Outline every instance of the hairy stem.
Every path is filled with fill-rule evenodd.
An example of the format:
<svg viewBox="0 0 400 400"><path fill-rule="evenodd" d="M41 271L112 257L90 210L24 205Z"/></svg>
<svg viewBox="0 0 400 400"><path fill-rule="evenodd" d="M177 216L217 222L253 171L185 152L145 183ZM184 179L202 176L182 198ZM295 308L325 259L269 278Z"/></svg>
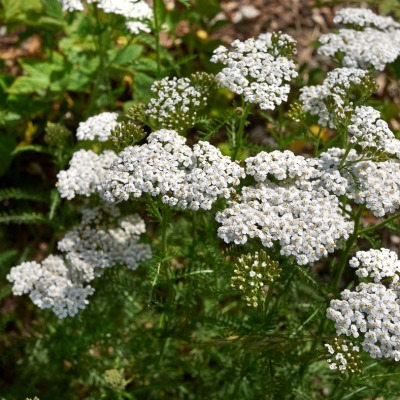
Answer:
<svg viewBox="0 0 400 400"><path fill-rule="evenodd" d="M156 49L157 69L157 78L160 79L161 77L161 71L160 52L160 44L159 37L160 29L159 24L158 5L158 1L161 1L159 0L154 0L153 15L154 13L155 29Z"/></svg>
<svg viewBox="0 0 400 400"><path fill-rule="evenodd" d="M275 288L275 282L272 282L269 286L266 300L264 305L265 311L266 315L267 313L269 304L273 296L274 286Z"/></svg>
<svg viewBox="0 0 400 400"><path fill-rule="evenodd" d="M360 206L355 218L354 232L346 243L345 248L342 254L337 272L336 276L332 282L332 287L333 289L337 287L343 273L350 251L359 234L358 229L359 227L361 214L365 207L365 205L360 205Z"/></svg>
<svg viewBox="0 0 400 400"><path fill-rule="evenodd" d="M243 111L243 113L241 117L238 131L236 136L234 152L233 151L232 159L234 162L237 158L238 152L240 148L245 126L245 123L247 119L249 113L253 105L252 103L248 103L244 106ZM243 99L242 101L242 105L244 103Z"/></svg>

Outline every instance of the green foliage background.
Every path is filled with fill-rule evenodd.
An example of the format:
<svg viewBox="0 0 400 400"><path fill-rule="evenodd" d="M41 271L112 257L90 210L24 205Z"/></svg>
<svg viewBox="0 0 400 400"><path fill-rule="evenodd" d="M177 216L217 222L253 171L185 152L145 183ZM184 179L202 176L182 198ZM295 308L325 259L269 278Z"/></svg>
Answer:
<svg viewBox="0 0 400 400"><path fill-rule="evenodd" d="M333 326L324 316L331 294L338 291L322 280L334 270L338 260L336 254L326 261L317 274L275 255L282 271L269 307L251 308L229 287L236 256L261 249L255 242L244 246L224 246L216 236L217 226L213 211L179 212L171 215L168 232L168 254L162 259L159 224L147 215L148 236L145 240L152 244L155 257L133 273L122 266L107 271L94 285L96 291L87 308L75 317L59 320L48 310L38 310L27 297L13 297L6 276L12 266L56 251L56 241L79 221L81 208L95 205L98 199L61 200L55 187L57 171L66 169L73 152L82 147L71 134L63 143L50 146L43 140L47 121L61 123L74 133L79 122L104 110L116 110L123 115L133 105L150 100L150 84L164 76L187 76L196 71L218 72L219 67L209 62L212 52L221 42L198 37L197 29L204 30L209 35L228 21L211 22L221 9L220 4L214 0L181 1L181 6L168 12L161 1L154 2L160 19L152 31L166 30L172 38L179 22L185 20L191 28L170 51L158 46L154 34L141 34L134 37L127 32L122 18L105 14L63 13L58 0L2 0L1 18L9 33L21 29L17 45L33 35L39 35L42 47L42 57L18 59L22 74L16 77L6 72L0 72L0 294L2 310L0 318L0 400L17 400L38 396L41 400L110 399L351 399L396 399L400 390L398 364L387 360L374 360L364 355L364 372L353 379L330 370L325 358L324 342L331 342L335 334ZM196 128L187 133L189 142L206 137L228 154L236 149L231 134L237 119L230 104L232 99L227 91L219 90ZM314 142L289 122L286 106L273 113L255 113L249 117L252 125L266 117L276 138L276 149L286 149L296 140ZM324 76L324 70L301 65L299 78L294 82L289 104L298 97L304 72L309 75L308 84L317 84ZM388 99L374 97L370 101L389 120L398 116L397 106ZM239 158L270 148L244 142L240 144ZM113 368L121 375L120 387L108 384L103 374ZM142 203L130 202L122 206L127 213L137 211L144 217L147 211ZM381 3L382 12L398 11L398 1ZM400 61L396 60L387 73L395 79L400 76ZM112 145L92 142L82 146L98 152ZM159 267L166 260L172 267L168 273ZM350 271L345 284L355 285ZM391 223L392 232L400 232L397 224ZM377 245L381 237L368 238Z"/></svg>

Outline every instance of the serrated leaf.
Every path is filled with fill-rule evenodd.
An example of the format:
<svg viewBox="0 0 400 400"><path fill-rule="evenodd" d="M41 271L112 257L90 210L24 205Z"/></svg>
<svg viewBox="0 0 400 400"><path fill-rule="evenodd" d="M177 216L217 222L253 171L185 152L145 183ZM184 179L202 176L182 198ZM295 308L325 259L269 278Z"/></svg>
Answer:
<svg viewBox="0 0 400 400"><path fill-rule="evenodd" d="M7 188L0 190L0 201L2 201L10 199L25 200L29 200L43 202L48 202L48 198L45 196L41 194L36 191L31 191L25 190L18 188Z"/></svg>
<svg viewBox="0 0 400 400"><path fill-rule="evenodd" d="M142 46L138 44L133 44L117 50L114 58L111 63L113 64L117 64L117 65L129 63L133 61L138 58L141 54L143 50L143 46Z"/></svg>
<svg viewBox="0 0 400 400"><path fill-rule="evenodd" d="M63 10L62 12L62 7L61 3L57 0L41 0L45 13L51 17L58 19L62 19L64 15Z"/></svg>
<svg viewBox="0 0 400 400"><path fill-rule="evenodd" d="M37 213L22 213L24 214L12 215L6 214L0 215L0 224L10 224L8 223L22 224L49 223L49 221L43 214Z"/></svg>

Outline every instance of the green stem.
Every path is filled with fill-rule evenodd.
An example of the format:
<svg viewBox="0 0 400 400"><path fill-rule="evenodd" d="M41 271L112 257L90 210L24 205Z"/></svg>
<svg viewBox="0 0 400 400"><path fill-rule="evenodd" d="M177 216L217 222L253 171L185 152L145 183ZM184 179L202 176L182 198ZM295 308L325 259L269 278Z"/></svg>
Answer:
<svg viewBox="0 0 400 400"><path fill-rule="evenodd" d="M166 209L163 210L162 221L162 256L164 259L167 253L167 235L168 217L168 210Z"/></svg>
<svg viewBox="0 0 400 400"><path fill-rule="evenodd" d="M359 234L358 229L359 227L361 214L365 207L365 205L360 205L360 206L355 218L354 232L350 237L342 254L339 265L337 273L332 283L332 287L333 289L337 287L343 273L350 251Z"/></svg>
<svg viewBox="0 0 400 400"><path fill-rule="evenodd" d="M243 136L244 129L245 127L245 123L247 119L249 113L253 105L252 103L248 103L244 106L243 111L243 113L241 117L238 131L236 136L234 152L233 151L232 160L234 161L236 160ZM242 103L243 105L244 101L242 98Z"/></svg>
<svg viewBox="0 0 400 400"><path fill-rule="evenodd" d="M279 131L279 146L282 146L283 138L283 129L282 131L283 125L283 106L281 103L278 107L278 113Z"/></svg>
<svg viewBox="0 0 400 400"><path fill-rule="evenodd" d="M195 249L196 245L196 225L197 220L196 215L197 217L197 213L196 211L192 211L192 242L193 250Z"/></svg>
<svg viewBox="0 0 400 400"><path fill-rule="evenodd" d="M379 228L382 226L386 225L387 223L400 217L400 214L396 214L386 219L380 223L371 227L359 231L359 234L364 234L371 231Z"/></svg>
<svg viewBox="0 0 400 400"><path fill-rule="evenodd" d="M157 5L159 0L154 0L154 5L153 10L155 26L156 46L157 69L157 78L160 79L161 77L161 71L160 52L160 46L159 37L160 29L159 24L158 7Z"/></svg>
<svg viewBox="0 0 400 400"><path fill-rule="evenodd" d="M267 313L269 304L273 296L273 293L276 282L272 282L269 286L266 300L264 305L265 311L266 315Z"/></svg>

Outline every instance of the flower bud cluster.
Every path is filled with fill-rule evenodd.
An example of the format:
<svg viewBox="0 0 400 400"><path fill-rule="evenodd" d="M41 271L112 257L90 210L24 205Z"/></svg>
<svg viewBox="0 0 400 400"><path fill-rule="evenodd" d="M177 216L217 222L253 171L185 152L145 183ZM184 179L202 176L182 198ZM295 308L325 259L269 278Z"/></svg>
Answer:
<svg viewBox="0 0 400 400"><path fill-rule="evenodd" d="M327 362L329 363L330 369L334 370L338 368L343 374L346 370L351 373L357 374L361 373L360 367L363 363L360 359L358 346L354 346L350 341L347 345L347 341L340 339L336 338L332 347L330 344L324 344L327 348L328 352L327 357L328 357Z"/></svg>
<svg viewBox="0 0 400 400"><path fill-rule="evenodd" d="M337 334L344 334L358 338L362 333L364 338L362 345L363 350L369 352L372 358L380 357L393 358L398 362L400 359L400 302L396 291L391 288L387 289L384 285L375 283L361 283L354 292L347 289L341 292L341 296L342 300L332 300L330 306L327 310L327 318L334 321Z"/></svg>
<svg viewBox="0 0 400 400"><path fill-rule="evenodd" d="M183 209L188 208L192 210L204 209L209 210L217 198L230 198L234 191L233 187L239 184L239 178L245 178L244 169L239 166L237 162L232 162L229 156L223 156L219 149L206 142L200 142L194 146L193 150L185 144L186 139L173 131L163 129L149 135L147 139L148 143L141 146L131 146L122 151L107 175L103 186L106 191L105 196L109 201L128 200L130 196L139 197L144 193L154 196L162 195L162 202L171 206L177 206Z"/></svg>
<svg viewBox="0 0 400 400"><path fill-rule="evenodd" d="M377 90L376 83L369 77L368 72L360 69L352 68L338 68L326 74L327 76L322 85L304 87L300 89L301 93L300 98L304 111L318 116L318 123L322 126L328 126L332 129L335 129L335 113L349 105L351 100L350 95L357 91L361 92L364 98ZM326 102L329 98L333 104L333 107L327 107Z"/></svg>
<svg viewBox="0 0 400 400"><path fill-rule="evenodd" d="M102 275L105 268L113 267L118 263L126 265L129 269L136 269L140 262L152 257L150 245L137 243L140 235L145 232L145 223L137 214L122 218L119 209L112 205L108 205L84 211L81 224L69 232L65 236L58 244L58 248L64 253L64 257L50 255L41 263L32 262L24 263L11 269L7 279L14 283L13 292L17 296L28 292L34 304L41 308L51 308L59 318L76 315L79 309L84 309L88 303L87 297L94 293L94 289L89 285L84 284Z"/></svg>
<svg viewBox="0 0 400 400"><path fill-rule="evenodd" d="M120 151L127 147L132 145L138 142L146 137L146 133L142 127L133 123L130 121L127 122L123 122L115 127L116 128L111 130L110 139L118 151Z"/></svg>
<svg viewBox="0 0 400 400"><path fill-rule="evenodd" d="M396 283L399 281L400 269L400 262L396 253L385 248L378 250L372 249L368 251L358 251L355 256L350 260L349 265L354 268L357 268L356 274L361 278L372 277L376 284L385 278L391 278L392 283Z"/></svg>
<svg viewBox="0 0 400 400"><path fill-rule="evenodd" d="M112 390L118 393L122 390L124 390L127 384L125 377L124 370L122 369L116 370L118 369L111 369L104 372L104 378L105 380Z"/></svg>
<svg viewBox="0 0 400 400"><path fill-rule="evenodd" d="M121 125L117 121L118 117L118 113L112 112L104 112L100 114L92 117L90 117L86 122L80 122L76 134L78 140L89 140L93 141L97 138L101 142L107 141L110 135L111 131L117 127L115 126Z"/></svg>
<svg viewBox="0 0 400 400"><path fill-rule="evenodd" d="M48 122L46 127L45 130L44 141L50 145L51 146L62 146L64 145L67 138L71 135L71 131L63 125L56 123Z"/></svg>
<svg viewBox="0 0 400 400"><path fill-rule="evenodd" d="M90 150L83 150L83 149L74 153L72 158L70 161L70 169L60 171L57 175L58 181L56 185L62 198L72 199L77 195L82 195L89 196L93 193L98 192L102 195L102 183L105 178L107 171L113 162L117 159L117 155L112 150L106 150L101 154L97 154Z"/></svg>
<svg viewBox="0 0 400 400"><path fill-rule="evenodd" d="M244 42L236 40L230 45L234 48L234 52L228 52L227 48L223 46L218 47L215 51L210 61L215 63L221 62L227 66L216 77L219 86L228 88L236 94L243 95L246 102L259 104L261 109L274 109L275 106L287 101L287 96L290 91L290 86L283 81L289 82L292 78L296 78L298 74L295 70L295 65L293 61L288 59L287 54L289 50L295 53L294 41L289 35L279 35L279 39L275 36L271 36L271 41L259 39L249 39Z"/></svg>
<svg viewBox="0 0 400 400"><path fill-rule="evenodd" d="M152 98L145 113L151 117L158 120L164 128L180 131L194 126L197 112L206 106L208 99L215 88L215 80L214 76L206 73L198 73L192 74L191 79L187 78L183 78L177 79L175 76L171 81L168 77L154 83L151 89L157 96Z"/></svg>
<svg viewBox="0 0 400 400"><path fill-rule="evenodd" d="M394 21L392 17L387 17L376 15L371 9L363 8L342 8L336 12L333 22L337 24L349 24L354 25L360 27L373 27L382 30L386 30L390 28L400 28L400 23Z"/></svg>
<svg viewBox="0 0 400 400"><path fill-rule="evenodd" d="M232 277L232 282L231 287L235 290L240 290L243 294L242 298L248 302L248 306L258 307L259 302L265 302L265 295L264 286L272 283L280 277L279 273L282 271L277 261L271 261L270 256L267 256L264 250L261 250L259 254L257 251L254 255L250 254L242 256L238 259L238 263L234 265L236 268L234 271L236 276Z"/></svg>

